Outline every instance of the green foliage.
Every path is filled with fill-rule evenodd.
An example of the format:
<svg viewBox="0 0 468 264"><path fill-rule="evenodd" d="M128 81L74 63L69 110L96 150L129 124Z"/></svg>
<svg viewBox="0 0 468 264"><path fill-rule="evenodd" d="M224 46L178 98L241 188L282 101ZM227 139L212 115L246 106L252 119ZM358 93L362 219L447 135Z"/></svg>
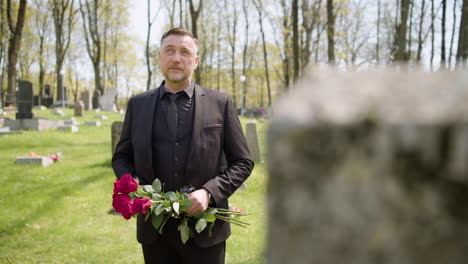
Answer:
<svg viewBox="0 0 468 264"><path fill-rule="evenodd" d="M121 216L113 214L111 210L112 192L115 177L108 164L111 157L110 126L112 122L119 119L119 114L105 113L110 119L102 121L103 127L88 127L81 124L79 133L72 134L61 131L25 131L21 134L17 134L0 136L0 194L0 260L9 259L13 263L114 263L118 264L143 263L140 244L135 239L135 220L126 221ZM248 228L232 227L232 236L227 240L226 259L227 263L236 264L258 264L265 263L264 251L265 243L266 214L265 199L266 172L264 164L256 164L253 174L246 182L247 188L236 192L230 199L231 205L254 213L247 218L251 224ZM31 165L15 165L15 157L26 156L32 151L40 155L45 155L62 151L63 161L44 168ZM85 120L93 120L94 112L87 112L85 117L78 117L77 121L83 124ZM58 118L45 111L35 111L37 117ZM266 125L260 124L259 133L263 142ZM64 110L68 116L73 116L73 110Z"/></svg>

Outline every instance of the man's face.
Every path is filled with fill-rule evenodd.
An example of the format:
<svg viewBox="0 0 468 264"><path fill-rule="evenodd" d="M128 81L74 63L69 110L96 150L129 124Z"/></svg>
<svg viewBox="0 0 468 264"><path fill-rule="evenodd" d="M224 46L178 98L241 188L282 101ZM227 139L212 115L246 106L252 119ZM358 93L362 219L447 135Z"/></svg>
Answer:
<svg viewBox="0 0 468 264"><path fill-rule="evenodd" d="M191 79L191 75L198 65L199 58L197 54L197 48L193 39L188 36L170 35L164 39L159 54L159 62L162 74L163 74L167 82L177 83L184 82Z"/></svg>

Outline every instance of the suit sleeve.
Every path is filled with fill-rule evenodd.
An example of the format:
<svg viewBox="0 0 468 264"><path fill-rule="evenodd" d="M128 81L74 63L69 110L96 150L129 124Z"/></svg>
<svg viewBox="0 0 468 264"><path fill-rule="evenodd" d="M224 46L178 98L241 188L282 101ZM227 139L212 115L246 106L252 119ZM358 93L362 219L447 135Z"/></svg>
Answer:
<svg viewBox="0 0 468 264"><path fill-rule="evenodd" d="M136 177L135 173L134 158L133 147L131 141L132 112L132 99L130 99L128 103L123 126L120 139L116 147L114 154L112 158L112 167L117 178L119 178L126 173L130 173L134 177Z"/></svg>
<svg viewBox="0 0 468 264"><path fill-rule="evenodd" d="M209 192L216 203L219 204L219 201L228 199L241 185L249 176L253 170L254 164L250 156L248 145L241 126L236 110L230 97L228 97L226 104L224 131L224 151L228 165L226 171L205 183L202 187Z"/></svg>

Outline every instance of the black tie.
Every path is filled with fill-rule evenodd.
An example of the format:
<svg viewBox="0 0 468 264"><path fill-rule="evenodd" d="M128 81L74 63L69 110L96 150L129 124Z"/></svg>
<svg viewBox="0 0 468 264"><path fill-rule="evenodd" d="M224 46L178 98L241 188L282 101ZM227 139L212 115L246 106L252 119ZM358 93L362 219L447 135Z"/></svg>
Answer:
<svg viewBox="0 0 468 264"><path fill-rule="evenodd" d="M181 94L174 94L168 93L168 95L170 99L170 103L167 110L166 120L168 128L170 135L174 138L176 138L177 134L178 114L178 109L176 101L178 97Z"/></svg>

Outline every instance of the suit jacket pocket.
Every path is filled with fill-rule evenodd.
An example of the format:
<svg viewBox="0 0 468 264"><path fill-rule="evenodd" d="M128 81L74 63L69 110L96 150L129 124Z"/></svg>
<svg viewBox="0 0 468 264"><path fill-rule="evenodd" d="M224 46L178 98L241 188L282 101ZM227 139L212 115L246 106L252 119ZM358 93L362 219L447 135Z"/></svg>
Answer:
<svg viewBox="0 0 468 264"><path fill-rule="evenodd" d="M203 127L206 129L218 128L222 128L223 126L223 124L219 123L215 123L213 124L207 124Z"/></svg>

